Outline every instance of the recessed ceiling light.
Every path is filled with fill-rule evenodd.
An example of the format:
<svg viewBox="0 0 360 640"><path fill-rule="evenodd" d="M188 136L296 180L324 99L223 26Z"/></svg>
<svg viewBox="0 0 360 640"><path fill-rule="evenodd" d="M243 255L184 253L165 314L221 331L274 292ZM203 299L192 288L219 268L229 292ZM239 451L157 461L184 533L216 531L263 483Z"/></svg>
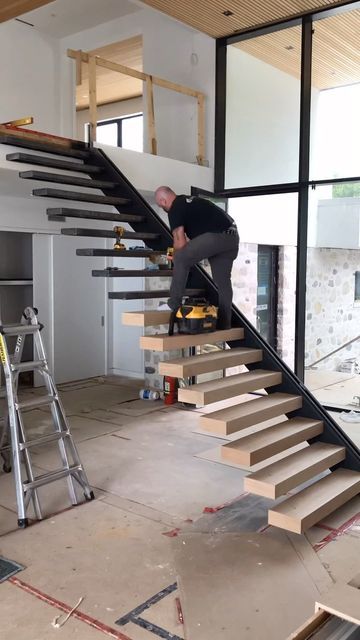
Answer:
<svg viewBox="0 0 360 640"><path fill-rule="evenodd" d="M234 15L234 13L233 12L229 10L225 10L224 12L223 10L223 15L227 17Z"/></svg>

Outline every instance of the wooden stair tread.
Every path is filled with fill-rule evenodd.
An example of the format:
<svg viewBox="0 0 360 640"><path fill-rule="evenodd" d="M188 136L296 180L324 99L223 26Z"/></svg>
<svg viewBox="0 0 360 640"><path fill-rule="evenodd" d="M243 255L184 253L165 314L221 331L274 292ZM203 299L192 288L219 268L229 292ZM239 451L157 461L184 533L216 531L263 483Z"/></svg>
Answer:
<svg viewBox="0 0 360 640"><path fill-rule="evenodd" d="M292 489L337 464L345 459L345 447L338 446L321 442L315 442L315 443L272 464L257 472L252 474L244 479L244 490L259 495L270 498L275 499Z"/></svg>
<svg viewBox="0 0 360 640"><path fill-rule="evenodd" d="M234 328L226 330L221 330L205 333L192 335L186 334L177 334L169 337L167 334L162 334L151 336L144 336L140 338L140 348L161 351L166 351L207 344L212 344L218 342L226 342L243 339L244 331L242 328Z"/></svg>
<svg viewBox="0 0 360 640"><path fill-rule="evenodd" d="M203 415L200 420L201 427L205 430L221 434L228 435L239 430L298 409L302 407L302 396L294 395L283 393L274 393L269 395L224 409Z"/></svg>
<svg viewBox="0 0 360 640"><path fill-rule="evenodd" d="M76 255L81 256L103 257L106 256L134 258L145 257L149 257L155 255L163 255L164 251L154 251L150 249L123 250L111 249L101 249L86 248L82 249L76 249ZM165 291L163 297L168 297L168 295Z"/></svg>
<svg viewBox="0 0 360 640"><path fill-rule="evenodd" d="M165 290L154 290L152 291L133 291L111 292L108 295L109 299L133 300L138 299L152 299L168 297L170 292ZM199 289L188 289L185 293L190 296L204 295L204 291Z"/></svg>
<svg viewBox="0 0 360 640"><path fill-rule="evenodd" d="M18 174L22 179L26 179L47 182L79 186L88 188L103 189L112 189L119 185L116 183L104 180L100 180L75 176L71 176L64 174L56 174L54 173L36 170L30 170L26 171L22 171Z"/></svg>
<svg viewBox="0 0 360 640"><path fill-rule="evenodd" d="M180 378L186 378L192 376L216 371L236 366L258 362L261 362L263 355L262 349L253 349L241 347L225 350L221 350L214 352L186 358L179 358L161 362L159 364L159 373L162 375L167 375Z"/></svg>
<svg viewBox="0 0 360 640"><path fill-rule="evenodd" d="M99 229L68 228L67 228L61 229L62 235L65 235L79 237L91 237L112 238L116 238L117 234L113 230L109 229L105 230ZM124 231L121 237L123 239L139 239L141 240L158 239L160 234L144 232L142 234L141 232Z"/></svg>
<svg viewBox="0 0 360 640"><path fill-rule="evenodd" d="M65 170L90 174L95 174L102 172L103 168L99 166L73 162L49 157L18 152L14 152L6 155L6 160L27 164L31 164Z"/></svg>
<svg viewBox="0 0 360 640"><path fill-rule="evenodd" d="M97 220L104 220L116 222L141 222L145 220L144 216L128 214L123 214L100 211L92 211L90 210L61 207L59 208L47 208L48 219L53 220L65 221L66 217Z"/></svg>
<svg viewBox="0 0 360 640"><path fill-rule="evenodd" d="M23 138L17 138L13 135L0 134L0 143L12 146L35 150L56 155L72 157L82 159L88 158L90 153L88 150L76 149L59 144L51 143L44 143L34 140Z"/></svg>
<svg viewBox="0 0 360 640"><path fill-rule="evenodd" d="M317 420L300 417L295 417L280 423L262 429L250 435L242 437L235 441L222 446L221 451L221 456L236 463L244 465L251 466L269 458L296 445L306 441L319 435L323 432L323 423Z"/></svg>
<svg viewBox="0 0 360 640"><path fill-rule="evenodd" d="M231 376L198 384L195 384L188 388L180 388L178 391L178 397L179 401L188 403L205 405L213 402L217 402L228 398L276 385L281 383L282 379L281 372L258 369L252 371Z"/></svg>
<svg viewBox="0 0 360 640"><path fill-rule="evenodd" d="M140 311L124 312L122 315L122 324L129 326L142 326L140 327L160 325L169 323L171 312L167 310L163 311L160 310L156 311Z"/></svg>
<svg viewBox="0 0 360 640"><path fill-rule="evenodd" d="M282 502L268 512L268 524L297 533L301 533L331 513L351 499L360 492L360 473L349 469L339 468L300 492Z"/></svg>
<svg viewBox="0 0 360 640"><path fill-rule="evenodd" d="M101 204L118 205L130 204L130 200L126 198L101 195L90 193L76 192L53 188L40 188L38 189L33 189L32 194L40 197L62 199L76 201L97 203Z"/></svg>

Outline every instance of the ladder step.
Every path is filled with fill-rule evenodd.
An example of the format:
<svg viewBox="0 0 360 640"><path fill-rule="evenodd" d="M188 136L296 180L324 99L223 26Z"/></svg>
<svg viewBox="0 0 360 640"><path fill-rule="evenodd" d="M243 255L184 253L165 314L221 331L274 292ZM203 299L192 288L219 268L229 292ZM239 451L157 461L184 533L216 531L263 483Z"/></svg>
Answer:
<svg viewBox="0 0 360 640"><path fill-rule="evenodd" d="M150 249L122 250L116 250L99 249L86 248L82 249L76 249L76 255L81 256L103 257L106 256L136 258L143 257L147 257L159 255L164 255L164 250L160 251L154 251ZM163 297L166 297L166 291Z"/></svg>
<svg viewBox="0 0 360 640"><path fill-rule="evenodd" d="M17 137L12 135L0 134L0 143L12 146L35 150L56 155L72 157L81 159L85 159L89 157L90 153L88 150L76 149L61 144L40 142L35 140Z"/></svg>
<svg viewBox="0 0 360 640"><path fill-rule="evenodd" d="M162 311L160 310L158 311L142 311L124 312L122 315L122 323L127 326L139 326L143 327L148 326L154 326L168 323L170 319L171 312L166 310Z"/></svg>
<svg viewBox="0 0 360 640"><path fill-rule="evenodd" d="M104 277L108 278L121 277L173 277L173 271L166 269L160 269L156 270L148 269L131 270L125 269L113 269L99 270L92 270L92 277ZM167 312L167 319L166 321L167 323L170 317L170 312ZM123 320L123 324L131 324L126 322L125 322ZM125 234L123 237L126 238Z"/></svg>
<svg viewBox="0 0 360 640"><path fill-rule="evenodd" d="M81 172L89 174L96 174L102 172L103 168L100 166L91 165L79 163L37 155L18 152L5 155L7 160L21 163L30 164L77 172Z"/></svg>
<svg viewBox="0 0 360 640"><path fill-rule="evenodd" d="M42 326L41 325L19 324L14 324L12 325L5 325L1 327L1 332L5 335L9 336L26 335L30 335L35 333L41 330Z"/></svg>
<svg viewBox="0 0 360 640"><path fill-rule="evenodd" d="M39 188L32 191L32 195L48 198L62 199L83 202L88 202L113 205L113 206L120 205L125 205L131 202L129 199L120 197L111 197L103 195L98 195L90 193L86 193L62 190L63 189L49 188Z"/></svg>
<svg viewBox="0 0 360 640"><path fill-rule="evenodd" d="M185 358L181 358L164 361L159 363L159 374L166 375L179 378L185 378L202 374L251 363L260 362L263 358L263 353L261 349L238 348L232 348L234 349L222 350L206 354Z"/></svg>
<svg viewBox="0 0 360 640"><path fill-rule="evenodd" d="M212 344L218 342L228 342L238 340L242 340L244 336L244 330L241 328L233 328L226 330L220 330L207 333L188 335L190 334L178 334L171 336L167 334L162 334L151 336L144 336L140 337L140 348L159 351L166 351L179 349L207 344ZM166 297L166 292L160 291L160 297ZM194 293L188 295L198 295Z"/></svg>
<svg viewBox="0 0 360 640"><path fill-rule="evenodd" d="M20 410L27 410L37 408L43 406L50 405L57 400L55 396L50 395L48 396L41 396L36 398L36 399L24 401L16 403L16 408Z"/></svg>
<svg viewBox="0 0 360 640"><path fill-rule="evenodd" d="M108 294L109 299L133 300L138 299L147 299L164 298L168 298L170 294L170 290L157 290L153 291L134 291L112 292ZM203 289L188 289L185 291L185 295L194 296L203 296L205 292ZM148 348L147 346L142 348Z"/></svg>
<svg viewBox="0 0 360 640"><path fill-rule="evenodd" d="M20 450L24 450L36 446L41 446L45 444L57 441L65 438L70 436L69 432L65 431L60 431L62 432L58 432L41 436L33 440L27 441L24 443L20 443L19 446Z"/></svg>
<svg viewBox="0 0 360 640"><path fill-rule="evenodd" d="M145 220L145 216L127 214L123 214L100 211L95 211L83 209L68 208L64 208L48 208L47 211L48 219L50 220L65 221L67 217L84 219L101 220L111 221L119 223L124 222L134 223L138 222L142 222Z"/></svg>
<svg viewBox="0 0 360 640"><path fill-rule="evenodd" d="M68 476L72 474L83 470L81 465L72 465L68 468L49 472L36 477L33 481L24 482L23 485L24 491L28 491L32 489L35 489Z"/></svg>
<svg viewBox="0 0 360 640"><path fill-rule="evenodd" d="M345 447L337 446L321 442L315 442L314 444L288 456L286 458L269 465L265 468L244 478L244 490L254 494L263 496L271 499L275 499L285 494L292 489L339 463L345 459L346 451Z"/></svg>
<svg viewBox="0 0 360 640"><path fill-rule="evenodd" d="M269 395L221 410L204 415L200 419L201 426L204 430L226 435L257 424L264 421L301 408L302 404L302 397L283 393L274 393Z"/></svg>
<svg viewBox="0 0 360 640"><path fill-rule="evenodd" d="M305 442L319 435L323 432L323 422L301 417L295 417L280 423L262 429L250 435L242 437L221 447L221 455L223 459L231 461L237 464L248 466L252 466L303 442Z"/></svg>
<svg viewBox="0 0 360 640"><path fill-rule="evenodd" d="M295 495L285 500L268 512L268 524L300 534L324 518L350 500L360 492L360 473L344 468L339 468Z"/></svg>
<svg viewBox="0 0 360 640"><path fill-rule="evenodd" d="M45 360L40 360L36 361L33 361L23 362L16 364L12 364L11 367L12 371L21 372L31 371L43 368L47 364Z"/></svg>
<svg viewBox="0 0 360 640"><path fill-rule="evenodd" d="M65 228L60 230L63 235L73 236L88 237L113 238L117 238L117 234L112 230L89 229L75 228ZM158 239L161 235L154 233L146 233L148 232L138 233L129 231L125 231L120 238L125 239L141 239L145 240L152 239Z"/></svg>
<svg viewBox="0 0 360 640"><path fill-rule="evenodd" d="M196 405L205 405L223 400L243 394L281 384L282 380L282 376L281 372L261 370L257 370L237 375L227 377L220 379L193 385L188 388L180 388L178 391L178 397L179 401Z"/></svg>
<svg viewBox="0 0 360 640"><path fill-rule="evenodd" d="M82 187L107 190L108 189L112 189L118 186L118 184L113 182L100 180L94 180L90 178L76 177L63 174L57 174L49 172L45 172L36 170L21 171L19 174L20 178L39 181L50 182L59 184L80 186Z"/></svg>

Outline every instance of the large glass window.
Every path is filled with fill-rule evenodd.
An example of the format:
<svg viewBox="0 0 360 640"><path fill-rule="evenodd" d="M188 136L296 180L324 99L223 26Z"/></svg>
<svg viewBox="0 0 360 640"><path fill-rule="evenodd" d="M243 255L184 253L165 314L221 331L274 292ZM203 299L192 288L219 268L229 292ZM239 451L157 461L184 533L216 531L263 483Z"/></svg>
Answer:
<svg viewBox="0 0 360 640"><path fill-rule="evenodd" d="M110 120L98 121L96 137L98 142L112 146L118 146L127 149L141 152L143 149L143 114L134 115L118 118ZM89 141L89 124L86 124L86 140Z"/></svg>
<svg viewBox="0 0 360 640"><path fill-rule="evenodd" d="M226 140L225 173L225 188L236 188L279 183L294 182L298 181L299 165L300 76L301 72L301 25L252 38L227 46Z"/></svg>

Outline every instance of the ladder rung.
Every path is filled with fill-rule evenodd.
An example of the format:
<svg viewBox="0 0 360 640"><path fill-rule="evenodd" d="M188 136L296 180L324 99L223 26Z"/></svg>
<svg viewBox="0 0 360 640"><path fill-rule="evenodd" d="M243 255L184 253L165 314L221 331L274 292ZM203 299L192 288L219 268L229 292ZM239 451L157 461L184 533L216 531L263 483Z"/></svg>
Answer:
<svg viewBox="0 0 360 640"><path fill-rule="evenodd" d="M38 407L52 404L56 399L56 397L51 395L47 396L45 396L41 397L41 396L35 399L17 403L15 404L16 408L16 409L23 410L38 408Z"/></svg>
<svg viewBox="0 0 360 640"><path fill-rule="evenodd" d="M47 363L46 362L45 360L41 360L37 361L32 361L24 362L17 364L12 364L11 367L12 371L23 372L30 371L38 369L45 367Z"/></svg>
<svg viewBox="0 0 360 640"><path fill-rule="evenodd" d="M70 435L68 431L62 431L42 436L33 440L27 441L24 443L20 443L19 446L20 450L27 449L34 446L41 446L47 443L60 440Z"/></svg>
<svg viewBox="0 0 360 640"><path fill-rule="evenodd" d="M12 325L6 325L1 327L1 332L5 335L11 336L20 335L24 335L33 334L41 329L41 325L37 324L38 325L26 324L16 324Z"/></svg>
<svg viewBox="0 0 360 640"><path fill-rule="evenodd" d="M25 482L23 484L23 488L25 492L42 486L68 476L75 472L82 471L82 467L79 463L78 465L73 465L68 468L58 470L46 473L36 477L33 481Z"/></svg>

